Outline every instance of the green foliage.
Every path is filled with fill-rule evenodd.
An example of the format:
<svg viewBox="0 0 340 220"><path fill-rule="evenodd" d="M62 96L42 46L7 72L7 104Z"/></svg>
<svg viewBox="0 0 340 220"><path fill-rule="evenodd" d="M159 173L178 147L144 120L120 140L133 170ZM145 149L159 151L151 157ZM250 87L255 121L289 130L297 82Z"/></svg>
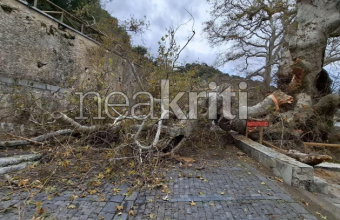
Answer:
<svg viewBox="0 0 340 220"><path fill-rule="evenodd" d="M184 66L179 67L179 71L183 73L185 72L194 71L196 76L203 80L208 81L212 78L217 75L222 75L223 73L219 70L213 67L208 65L205 63L189 63Z"/></svg>
<svg viewBox="0 0 340 220"><path fill-rule="evenodd" d="M146 47L142 46L134 46L132 49L132 51L140 55L141 56L143 56L147 55L148 52Z"/></svg>
<svg viewBox="0 0 340 220"><path fill-rule="evenodd" d="M63 9L74 15L82 20L86 23L85 27L85 33L95 39L101 41L97 37L97 33L90 29L86 28L88 26L100 30L111 37L118 39L127 44L130 44L130 37L127 32L125 27L119 26L117 18L113 17L104 9L102 7L99 0L72 0L68 1L60 0L51 0L51 2ZM40 10L47 11L60 11L60 9L50 4L45 1L39 1L37 6ZM62 21L66 24L78 30L81 30L81 24L78 20L71 17L72 16L67 16L67 18ZM50 14L59 20L61 18L60 14ZM28 3L32 5L34 2L34 0L28 0Z"/></svg>
<svg viewBox="0 0 340 220"><path fill-rule="evenodd" d="M62 0L49 0L52 2L62 8L66 10L72 12L70 11L76 10L85 6L86 5L95 5L99 7L100 9L100 0L72 0L68 1Z"/></svg>

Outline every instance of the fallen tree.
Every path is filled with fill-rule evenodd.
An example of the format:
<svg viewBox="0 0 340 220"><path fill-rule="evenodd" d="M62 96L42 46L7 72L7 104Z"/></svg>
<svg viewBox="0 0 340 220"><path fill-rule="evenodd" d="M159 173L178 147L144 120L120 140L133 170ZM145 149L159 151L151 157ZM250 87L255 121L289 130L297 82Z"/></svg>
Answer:
<svg viewBox="0 0 340 220"><path fill-rule="evenodd" d="M323 70L324 62L324 57L328 39L340 36L340 2L336 0L324 1L295 1L294 10L289 11L289 14L294 14L295 18L289 25L283 39L283 47L278 74L277 86L285 94L294 98L294 102L289 105L283 105L280 111L274 114L260 114L265 111L261 109L261 104L253 106L253 111L249 109L249 118L253 118L261 120L268 120L270 123L270 128L265 130L265 137L271 140L291 140L295 139L304 142L312 141L315 142L326 142L333 128L333 117L335 113L340 106L340 96L337 94L331 94L331 81L327 71ZM259 1L258 5L254 0L254 7L246 8L242 9L245 13L239 16L244 16L248 15L264 22L274 16L278 16L288 12L278 8L277 10L269 12L267 7ZM220 124L227 130L234 127L240 133L245 133L245 121L240 122L226 118L222 118ZM264 101L270 106L270 99L268 96Z"/></svg>
<svg viewBox="0 0 340 220"><path fill-rule="evenodd" d="M261 101L252 106L232 106L240 110L247 108L248 120L265 120L270 122L270 128L265 130L265 137L272 140L287 140L298 139L302 141L311 141L318 142L327 141L329 131L332 129L332 118L340 104L340 98L338 94L330 94L330 84L327 72L322 69L325 49L327 44L327 38L340 36L340 10L339 2L335 0L327 1L311 1L297 1L297 12L295 22L291 24L284 40L282 58L278 75L278 90L267 96ZM167 155L171 152L177 151L183 143L197 128L197 120L172 120L165 123L162 113L161 118L155 121L145 118L140 125L136 121L129 125L130 131L122 135L126 135L130 145L135 147L141 151L160 150L167 149L163 155ZM73 132L88 133L93 133L103 130L108 130L113 133L123 130L123 122L127 120L133 120L133 118L126 117L119 114L113 123L107 123L87 126L77 122L61 112L54 112L50 116L59 123L70 127L65 134L69 134ZM230 118L224 114L222 100L218 99L218 106L219 118L215 121L225 131L234 130L242 134L246 134L246 119ZM31 144L33 141L40 142L64 132L58 131L27 140L0 142L0 146L15 146ZM169 65L170 59L167 54L179 54L175 53L164 53L160 58L164 67L163 74L168 77L174 66L174 62ZM126 56L126 60L132 69L133 76L141 89L148 89L139 77L132 61ZM207 115L207 99L200 103L201 107L206 110L202 115ZM263 6L252 12L252 17L264 10ZM173 44L169 48L169 52L176 52ZM256 129L251 132L251 137L256 138ZM264 13L270 16L281 11L272 14L267 11ZM150 131L155 132L153 137ZM301 155L295 158L302 158Z"/></svg>

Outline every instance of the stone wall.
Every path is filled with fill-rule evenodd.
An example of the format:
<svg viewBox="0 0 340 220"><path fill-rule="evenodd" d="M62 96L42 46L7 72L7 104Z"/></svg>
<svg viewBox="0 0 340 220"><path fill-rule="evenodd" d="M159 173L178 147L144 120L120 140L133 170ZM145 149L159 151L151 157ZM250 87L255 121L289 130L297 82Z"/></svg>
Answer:
<svg viewBox="0 0 340 220"><path fill-rule="evenodd" d="M48 110L63 110L64 104L60 104L63 100L65 91L73 91L80 88L84 84L88 85L96 83L96 77L105 83L107 87L110 86L110 90L121 91L132 94L135 90L135 82L130 68L124 58L116 53L114 53L100 49L100 44L94 40L79 32L61 23L56 19L26 4L26 2L19 0L0 0L0 102L0 132L5 130L8 133L8 128L12 129L16 126L22 133L23 129L23 124L28 123L27 118L23 119L19 124L13 117L7 115L9 106L14 106L16 102L13 98L13 94L20 92L21 93L34 94L38 97L44 97L51 100L51 105ZM103 59L110 62L100 67L93 58L99 55L106 57ZM52 104L55 102L59 104Z"/></svg>

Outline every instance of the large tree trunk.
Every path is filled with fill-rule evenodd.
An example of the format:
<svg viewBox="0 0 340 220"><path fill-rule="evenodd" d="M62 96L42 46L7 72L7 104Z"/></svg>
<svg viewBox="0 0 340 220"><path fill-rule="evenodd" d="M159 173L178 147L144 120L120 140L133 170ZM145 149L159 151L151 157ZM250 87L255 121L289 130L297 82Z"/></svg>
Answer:
<svg viewBox="0 0 340 220"><path fill-rule="evenodd" d="M328 38L334 35L340 24L340 2L336 0L323 1L319 0L297 0L297 11L296 20L290 26L288 32L285 36L284 43L284 48L280 65L279 77L278 84L280 89L286 92L290 92L294 94L300 93L302 90L313 98L319 95L319 89L317 87L319 72L321 74L324 60L324 56Z"/></svg>
<svg viewBox="0 0 340 220"><path fill-rule="evenodd" d="M339 106L339 96L329 95L330 91L330 80L327 72L322 69L324 60L324 56L328 38L339 36L340 31L340 1L336 0L320 1L322 0L297 0L297 13L295 21L291 24L284 38L284 44L278 77L278 86L281 90L294 97L295 105L290 108L288 112L282 114L282 118L286 119L286 127L290 127L290 133L293 130L302 130L302 135L309 133L314 133L310 138L320 141L325 141L327 138L327 133L331 129L333 116L337 107Z"/></svg>

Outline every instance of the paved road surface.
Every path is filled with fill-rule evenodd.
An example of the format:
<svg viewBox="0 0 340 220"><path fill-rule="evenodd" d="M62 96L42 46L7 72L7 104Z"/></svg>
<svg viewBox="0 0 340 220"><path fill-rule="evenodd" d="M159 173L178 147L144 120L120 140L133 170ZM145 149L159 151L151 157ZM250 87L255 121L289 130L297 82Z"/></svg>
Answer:
<svg viewBox="0 0 340 220"><path fill-rule="evenodd" d="M279 220L292 219L303 219L312 220L317 219L301 205L278 187L276 182L266 178L242 160L235 156L228 159L207 161L202 170L197 170L193 167L170 167L167 172L169 194L167 199L163 188L149 190L146 188L134 193L129 197L124 196L129 186L125 184L118 186L114 186L109 183L103 185L100 189L100 194L88 195L82 198L80 197L83 192L71 191L65 191L49 200L44 192L28 200L41 201L45 213L49 213L53 219L130 219L219 219L256 219L260 220L273 219ZM0 214L0 219L18 219L18 211L25 217L21 219L30 219L37 210L35 205L28 205L20 211L16 208ZM0 196L5 201L0 201L0 209L6 208L13 204L18 204L26 199L28 194L23 192L5 196L10 191L2 190ZM113 187L121 190L117 195L113 195ZM77 199L71 202L69 198L74 195L79 195ZM128 214L133 205L134 217ZM117 205L124 207L120 212L116 210ZM9 196L10 200L4 199Z"/></svg>

